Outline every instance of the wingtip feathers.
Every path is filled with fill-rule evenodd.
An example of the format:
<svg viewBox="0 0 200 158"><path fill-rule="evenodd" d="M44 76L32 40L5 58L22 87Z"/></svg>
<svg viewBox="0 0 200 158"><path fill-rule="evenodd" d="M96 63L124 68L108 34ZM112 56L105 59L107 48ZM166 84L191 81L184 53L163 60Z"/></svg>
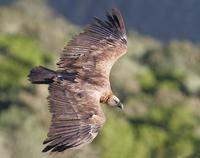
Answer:
<svg viewBox="0 0 200 158"><path fill-rule="evenodd" d="M112 18L115 23L116 25L117 23L118 30L124 34L126 34L126 31L124 21L121 13L119 9L115 7L116 8L113 8L109 11L106 12L107 17L109 21L111 20L112 21L110 18L111 16Z"/></svg>

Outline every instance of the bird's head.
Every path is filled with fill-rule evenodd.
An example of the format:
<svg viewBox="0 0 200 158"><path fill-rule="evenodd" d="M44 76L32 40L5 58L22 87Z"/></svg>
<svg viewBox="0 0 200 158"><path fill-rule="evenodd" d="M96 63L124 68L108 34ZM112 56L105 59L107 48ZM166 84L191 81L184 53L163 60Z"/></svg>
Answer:
<svg viewBox="0 0 200 158"><path fill-rule="evenodd" d="M119 99L114 95L110 95L107 101L107 104L113 107L117 107L121 109L123 109L123 105Z"/></svg>

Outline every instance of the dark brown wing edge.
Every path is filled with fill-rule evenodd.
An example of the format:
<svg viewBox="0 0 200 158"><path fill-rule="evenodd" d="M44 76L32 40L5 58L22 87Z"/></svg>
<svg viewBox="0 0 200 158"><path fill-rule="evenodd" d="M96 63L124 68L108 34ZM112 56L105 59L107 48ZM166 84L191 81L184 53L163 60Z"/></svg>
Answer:
<svg viewBox="0 0 200 158"><path fill-rule="evenodd" d="M90 25L85 29L89 31L94 31L96 29L95 33L101 35L103 32L104 38L113 38L117 40L121 39L124 44L127 44L127 40L126 33L125 25L123 19L123 18L120 12L117 8L113 8L110 13L108 10L106 13L107 20L103 21L96 17L94 17L95 21L95 22ZM98 29L97 30L97 25L100 28Z"/></svg>
<svg viewBox="0 0 200 158"><path fill-rule="evenodd" d="M114 21L117 25L117 29L125 35L126 33L125 25L123 19L123 18L120 12L117 8L113 8L112 11L112 16ZM107 13L107 17L110 17L110 15L108 11Z"/></svg>

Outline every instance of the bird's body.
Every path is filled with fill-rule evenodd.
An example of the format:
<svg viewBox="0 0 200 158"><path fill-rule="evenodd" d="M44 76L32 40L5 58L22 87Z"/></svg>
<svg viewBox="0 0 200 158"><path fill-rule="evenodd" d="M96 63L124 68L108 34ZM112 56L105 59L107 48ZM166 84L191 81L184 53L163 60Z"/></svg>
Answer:
<svg viewBox="0 0 200 158"><path fill-rule="evenodd" d="M116 60L126 52L127 48L127 41L125 28L121 14L117 9L113 9L111 13L107 13L108 21L102 21L95 17L95 21L85 28L84 32L74 37L73 38L64 49L60 60L57 64L59 69L55 71L40 66L32 69L29 75L29 80L33 83L38 84L42 83L49 84L49 94L48 98L50 111L52 114L52 121L47 138L43 143L48 145L42 151L61 152L65 150L82 146L91 142L96 136L100 127L105 123L105 116L100 107L100 103L105 103L112 106L120 106L122 105L118 98L113 95L110 85L109 78L111 69Z"/></svg>

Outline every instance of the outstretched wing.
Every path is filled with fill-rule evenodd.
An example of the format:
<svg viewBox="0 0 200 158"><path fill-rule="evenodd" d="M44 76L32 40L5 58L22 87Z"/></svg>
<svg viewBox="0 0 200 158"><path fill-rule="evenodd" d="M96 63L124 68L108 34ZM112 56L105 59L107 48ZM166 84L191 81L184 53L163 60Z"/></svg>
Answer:
<svg viewBox="0 0 200 158"><path fill-rule="evenodd" d="M104 114L102 112L99 104L100 102L101 93L90 89L88 82L92 83L92 87L98 88L94 85L100 83L100 86L104 88L104 85L109 85L109 75L112 66L117 59L126 52L127 46L126 32L121 14L117 9L113 9L111 13L107 13L107 21L103 21L96 18L94 22L87 26L84 31L72 39L64 50L63 54L57 64L58 64L59 71L70 72L77 74L78 76L72 84L64 80L50 84L49 91L50 94L48 98L50 106L50 111L52 114L52 123L47 138L43 143L48 145L42 151L61 152L66 149L78 147L91 142L97 134L98 130L103 124L105 120Z"/></svg>
<svg viewBox="0 0 200 158"><path fill-rule="evenodd" d="M47 145L43 150L43 152L51 151L52 152L61 152L67 149L72 148L78 147L89 143L97 136L98 130L103 124L105 120L104 114L102 112L99 104L100 96L96 91L89 91L81 90L79 84L73 84L61 85L61 83L54 82L49 87L49 92L50 94L48 98L49 102L50 111L52 114L52 119L51 126L49 130L47 139L42 143Z"/></svg>
<svg viewBox="0 0 200 158"><path fill-rule="evenodd" d="M74 37L64 49L63 54L60 59L60 60L57 64L60 69L66 71L72 71L78 72L80 77L84 78L85 77L90 76L90 78L94 77L94 78L102 76L107 79L109 79L110 70L115 61L122 55L126 52L127 48L127 40L125 28L124 24L123 19L120 13L117 9L112 9L111 13L107 12L107 20L103 21L95 17L93 22L87 26L84 30L84 32Z"/></svg>

